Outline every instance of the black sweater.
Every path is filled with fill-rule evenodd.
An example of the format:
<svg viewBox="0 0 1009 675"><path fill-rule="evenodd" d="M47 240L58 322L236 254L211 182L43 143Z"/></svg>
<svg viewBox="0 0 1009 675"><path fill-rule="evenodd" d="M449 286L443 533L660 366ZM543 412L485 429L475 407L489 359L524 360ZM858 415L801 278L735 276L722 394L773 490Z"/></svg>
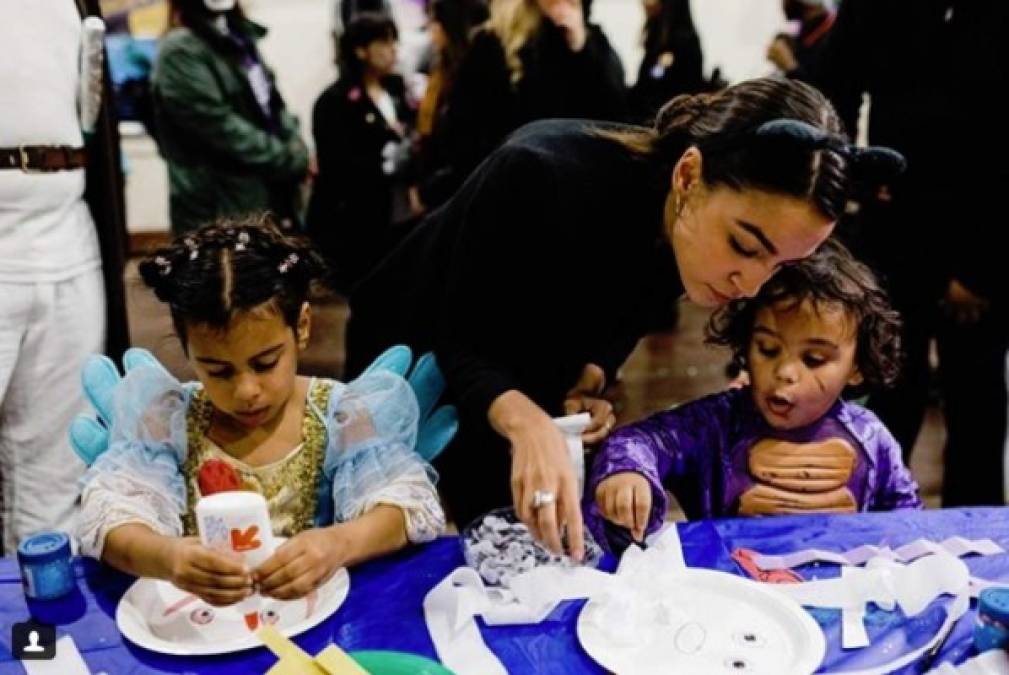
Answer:
<svg viewBox="0 0 1009 675"><path fill-rule="evenodd" d="M474 169L513 131L526 122L550 118L581 118L624 122L626 111L623 68L615 52L599 27L589 23L586 44L580 52L572 53L559 30L544 20L544 24L519 53L523 68L523 78L513 86L502 45L497 36L488 30L478 32L456 76L443 120L438 125L434 142L439 148L440 163L420 185L421 199L429 206L439 206L460 186Z"/></svg>
<svg viewBox="0 0 1009 675"><path fill-rule="evenodd" d="M832 98L852 134L863 91L872 97L868 130L870 143L893 147L908 157L908 171L893 187L894 198L922 213L949 213L917 223L914 232L903 232L907 251L922 247L923 243L935 248L936 265L983 295L1005 297L1006 286L999 272L1004 265L1002 249L998 244L1003 235L1001 193L1007 179L1006 158L1009 151L1009 133L997 96L1009 86L1009 4L1000 0L844 0L820 60L810 70L800 69L796 76L814 83Z"/></svg>
<svg viewBox="0 0 1009 675"><path fill-rule="evenodd" d="M365 275L387 251L387 242L396 213L405 209L396 207L396 200L406 202L402 176L384 174L382 152L386 144L399 142L402 138L387 122L360 82L341 80L328 87L317 99L313 111L313 126L319 170L308 210L308 231L321 250L336 268L338 283L342 290ZM403 79L392 75L382 82L395 104L398 118L407 130L413 121L413 111L407 104Z"/></svg>
<svg viewBox="0 0 1009 675"><path fill-rule="evenodd" d="M667 308L683 292L675 260L662 226L670 170L632 155L620 144L592 133L600 123L553 120L525 125L486 161L447 204L431 214L352 294L348 371L352 376L385 346L407 343L416 351L434 350L464 417L485 425L487 410L495 398L509 389L518 389L555 415L586 362L602 365L610 380L644 333L653 307Z"/></svg>

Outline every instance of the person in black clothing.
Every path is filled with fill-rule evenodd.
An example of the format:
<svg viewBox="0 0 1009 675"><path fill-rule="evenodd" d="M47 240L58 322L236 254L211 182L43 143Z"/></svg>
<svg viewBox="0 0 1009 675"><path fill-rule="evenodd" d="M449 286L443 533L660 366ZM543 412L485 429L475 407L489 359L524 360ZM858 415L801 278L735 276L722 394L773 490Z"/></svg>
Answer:
<svg viewBox="0 0 1009 675"><path fill-rule="evenodd" d="M872 97L867 131L871 142L890 145L907 155L908 172L864 205L851 230L850 244L880 272L905 323L906 360L903 378L892 391L873 394L868 402L909 453L918 434L927 403L929 376L929 340L937 337L940 382L947 428L943 506L1003 503L1003 447L1006 429L1005 357L1007 345L1006 288L999 222L1003 217L1002 193L1008 180L1004 158L1009 150L1009 134L999 108L984 99L986 93L1009 88L1009 42L1009 4L995 0L921 0L912 4L895 0L844 0L819 67L806 75L832 97L848 124L852 126L864 91Z"/></svg>
<svg viewBox="0 0 1009 675"><path fill-rule="evenodd" d="M391 248L394 239L392 225L409 219L405 181L413 111L408 104L403 79L395 74L397 31L391 19L383 15L363 13L353 18L341 40L341 79L320 94L313 111L313 125L319 169L308 212L308 231L334 268L334 286L345 293Z"/></svg>
<svg viewBox="0 0 1009 675"><path fill-rule="evenodd" d="M593 420L583 438L590 444L605 438L615 420L602 392L642 335L654 307L665 307L684 291L695 302L710 308L756 292L781 264L809 255L830 233L847 200L849 163L834 110L815 89L791 80L764 79L741 83L714 95L678 96L662 110L653 129L575 120L540 121L520 129L478 169L449 202L429 215L352 295L348 340L348 376L354 376L382 349L398 342L435 353L461 414L459 433L437 462L444 496L460 526L482 512L513 500L521 518L550 546L559 551L559 527L566 522L574 556L582 552L580 500L564 440L549 416L589 410Z"/></svg>
<svg viewBox="0 0 1009 675"><path fill-rule="evenodd" d="M446 145L445 121L458 71L469 50L474 29L486 21L489 14L484 0L430 0L428 5L429 31L434 49L434 57L426 90L417 114L418 152L415 184L411 189L411 201L414 211L419 213L442 204L458 186L451 155Z"/></svg>
<svg viewBox="0 0 1009 675"><path fill-rule="evenodd" d="M826 39L836 20L836 13L832 11L827 0L783 0L783 10L787 20L800 22L800 29L797 37L778 35L769 47L767 58L787 76L803 79L803 72L816 70L826 44Z"/></svg>
<svg viewBox="0 0 1009 675"><path fill-rule="evenodd" d="M637 80L629 95L631 118L635 122L650 123L660 108L676 95L701 92L706 86L703 77L703 61L700 41L691 16L689 0L644 0L646 19L644 31L644 57L640 67Z"/></svg>
<svg viewBox="0 0 1009 675"><path fill-rule="evenodd" d="M451 195L483 160L513 131L526 122L549 118L579 118L621 121L627 116L623 67L600 27L588 22L583 0L495 0L490 6L490 19L473 37L468 54L459 66L440 132L445 158L441 198ZM429 210L435 204L424 204Z"/></svg>

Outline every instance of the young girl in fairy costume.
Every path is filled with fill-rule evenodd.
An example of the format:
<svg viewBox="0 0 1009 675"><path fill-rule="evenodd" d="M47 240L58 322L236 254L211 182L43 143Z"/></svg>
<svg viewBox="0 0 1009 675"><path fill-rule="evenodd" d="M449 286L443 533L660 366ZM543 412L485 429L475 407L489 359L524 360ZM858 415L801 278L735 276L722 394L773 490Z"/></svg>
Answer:
<svg viewBox="0 0 1009 675"><path fill-rule="evenodd" d="M198 382L181 384L156 364L131 368L116 388L109 449L98 457L85 476L79 532L82 552L134 575L164 579L214 605L232 604L258 591L278 599L300 598L325 582L339 569L437 536L445 525L430 466L414 451L419 413L415 393L402 377L386 370L369 373L350 383L297 375L298 355L308 344L311 321L309 286L324 273L320 258L303 241L283 235L266 216L241 222L222 222L183 236L139 265L144 282L170 307L173 323ZM203 547L195 536L194 506L200 497L223 490L253 490L265 496L275 536L289 537L260 568L250 570L229 556Z"/></svg>
<svg viewBox="0 0 1009 675"><path fill-rule="evenodd" d="M661 525L667 508L666 489L674 493L689 518L796 513L875 511L921 507L917 484L904 464L899 444L872 412L840 397L848 387L890 384L897 375L899 359L899 319L870 271L837 242L828 239L816 254L781 269L752 299L733 301L715 313L708 325L709 341L731 347L738 363L748 371L752 385L709 396L623 427L610 436L595 457L583 504L588 525L598 541L619 547L632 538L638 541Z"/></svg>

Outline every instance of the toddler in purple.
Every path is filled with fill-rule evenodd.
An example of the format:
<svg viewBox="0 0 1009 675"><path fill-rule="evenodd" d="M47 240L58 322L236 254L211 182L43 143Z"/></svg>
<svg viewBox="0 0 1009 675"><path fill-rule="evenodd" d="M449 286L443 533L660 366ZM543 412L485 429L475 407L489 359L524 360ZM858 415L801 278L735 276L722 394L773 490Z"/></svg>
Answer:
<svg viewBox="0 0 1009 675"><path fill-rule="evenodd" d="M922 507L916 484L902 459L900 446L878 418L869 410L840 398L846 388L891 383L898 373L900 321L868 268L855 260L841 244L829 240L818 252L779 271L753 299L735 301L717 311L708 324L708 342L729 346L750 377L750 385L702 398L619 429L609 437L592 462L583 505L588 527L601 543L624 527L637 542L660 526L667 508L667 489L676 496L689 519L786 513L847 512Z"/></svg>

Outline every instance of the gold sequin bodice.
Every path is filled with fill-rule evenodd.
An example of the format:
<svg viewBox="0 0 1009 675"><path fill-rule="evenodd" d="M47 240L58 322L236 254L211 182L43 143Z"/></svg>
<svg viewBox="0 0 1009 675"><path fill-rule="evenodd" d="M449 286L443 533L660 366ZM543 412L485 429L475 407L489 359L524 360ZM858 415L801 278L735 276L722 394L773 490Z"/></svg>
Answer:
<svg viewBox="0 0 1009 675"><path fill-rule="evenodd" d="M202 495L200 488L200 471L214 473L216 478L240 489L258 492L266 499L275 536L290 537L313 526L317 504L317 492L321 475L327 437L326 425L315 411L325 411L334 382L315 378L310 382L302 429L302 442L281 459L262 466L251 466L230 456L207 437L215 410L202 388L197 389L192 398L187 413L187 456L183 469L187 490L187 509L183 517L185 535L196 535L195 506Z"/></svg>

